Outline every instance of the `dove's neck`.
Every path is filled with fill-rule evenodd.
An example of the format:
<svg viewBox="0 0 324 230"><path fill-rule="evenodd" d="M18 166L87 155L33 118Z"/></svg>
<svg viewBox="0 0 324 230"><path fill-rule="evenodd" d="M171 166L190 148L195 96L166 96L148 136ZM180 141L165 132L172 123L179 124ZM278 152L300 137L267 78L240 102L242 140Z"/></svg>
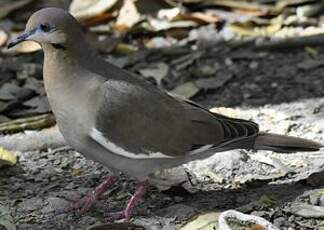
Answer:
<svg viewBox="0 0 324 230"><path fill-rule="evenodd" d="M90 116L87 110L91 111L91 98L97 91L98 86L101 84L101 81L96 79L96 75L92 74L88 67L97 58L94 52L90 49L88 53L84 52L72 52L68 49L63 49L43 46L44 52L44 61L43 72L45 88L51 108L56 117L58 125L62 133L68 133L70 132L63 127L71 127L65 123L74 122L76 126L82 126L84 125L81 120L72 120L79 118L81 113L83 119L87 119L87 116ZM85 51L86 47L82 50Z"/></svg>
<svg viewBox="0 0 324 230"><path fill-rule="evenodd" d="M86 94L87 88L89 88L89 84L93 75L89 74L92 62L96 62L97 57L94 51L85 44L81 50L79 47L68 47L58 48L48 44L43 46L44 54L44 61L43 72L45 87L47 94L51 104L58 102L56 101L64 102L65 100L72 101L73 97L80 97L80 94Z"/></svg>
<svg viewBox="0 0 324 230"><path fill-rule="evenodd" d="M72 65L79 65L83 66L88 63L97 58L97 54L93 48L85 41L81 41L83 40L73 43L68 43L63 45L43 44L42 47L44 51L45 58L44 62L47 64L46 62L55 62L52 64L58 64L62 65L62 62L64 65L64 63ZM68 63L65 62L68 61Z"/></svg>

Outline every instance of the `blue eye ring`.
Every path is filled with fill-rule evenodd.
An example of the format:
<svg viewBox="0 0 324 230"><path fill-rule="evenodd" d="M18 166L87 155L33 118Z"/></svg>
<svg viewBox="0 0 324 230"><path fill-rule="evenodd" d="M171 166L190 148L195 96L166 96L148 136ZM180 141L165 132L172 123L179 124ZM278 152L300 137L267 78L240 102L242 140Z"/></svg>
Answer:
<svg viewBox="0 0 324 230"><path fill-rule="evenodd" d="M39 29L44 32L48 32L51 31L52 27L48 24L47 23L43 23L39 25Z"/></svg>

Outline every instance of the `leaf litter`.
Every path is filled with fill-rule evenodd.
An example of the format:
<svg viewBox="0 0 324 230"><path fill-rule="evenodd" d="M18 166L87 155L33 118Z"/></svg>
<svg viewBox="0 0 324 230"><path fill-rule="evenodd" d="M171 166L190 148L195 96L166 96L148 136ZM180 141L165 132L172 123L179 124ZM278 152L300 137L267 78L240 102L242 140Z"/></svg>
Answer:
<svg viewBox="0 0 324 230"><path fill-rule="evenodd" d="M92 37L91 43L98 42L98 49L105 58L149 79L153 79L157 86L170 92L179 94L208 106L242 106L238 111L225 108L216 110L234 116L257 120L264 130L322 139L321 127L321 107L319 98L323 97L322 58L322 49L312 47L322 44L322 26L320 16L323 7L315 1L302 0L282 1L215 1L187 0L150 1L150 5L144 1L83 1L73 0L69 10L81 21L85 29ZM43 214L49 212L48 203L56 206L69 201L68 196L80 196L107 174L106 169L85 160L75 152L65 149L52 152L49 147L65 146L57 131L28 131L52 126L54 121L42 126L34 126L33 122L40 113L52 120L42 87L41 73L38 68L31 68L20 63L31 63L40 66L41 54L36 43L27 43L13 51L7 51L5 45L9 38L23 30L23 9L33 12L34 1L26 1L9 2L4 0L1 17L14 26L4 26L0 21L1 80L0 121L10 122L1 124L18 124L20 133L10 136L0 136L0 143L13 149L20 148L19 161L13 167L1 169L0 183L4 186L0 193L0 200L7 207L19 206L31 209L33 214L25 216L21 210L14 210L14 218L22 228L34 228L36 223L48 229L70 225L75 226L90 226L103 217L94 212L72 220L66 215L60 218L49 219ZM229 154L221 154L202 165L192 165L174 171L172 184L167 182L168 175L162 180L156 180L165 190L171 186L182 187L192 194L190 200L181 192L174 196L158 192L152 187L143 206L152 212L145 218L135 218L136 224L142 226L166 226L179 227L189 221L193 212L215 210L220 213L233 208L253 216L259 216L267 220L273 220L273 224L280 229L302 229L306 226L314 227L323 225L318 217L304 215L323 207L321 195L305 195L306 199L299 197L296 193L311 189L295 183L304 182L317 186L322 186L321 174L324 163L318 155L278 155L266 152L250 156L246 152L234 151ZM273 195L278 203L254 202L260 194ZM115 199L113 195L109 201L115 208L122 207L124 199ZM164 211L181 217L182 223L166 216L156 216ZM212 214L210 219L194 226L207 226L218 221ZM271 53L274 49L288 48L288 53ZM290 103L297 99L309 99L300 103ZM90 180L92 185L85 186L84 180ZM254 225L251 229L262 229L262 226ZM289 114L280 117L279 110ZM79 194L75 194L74 188L80 188ZM120 197L128 197L126 193L121 192ZM307 47L304 49L292 50L296 47ZM245 106L257 108L245 110ZM19 54L30 53L28 57ZM266 50L259 53L255 49ZM31 120L23 120L32 115ZM32 138L35 142L31 143L28 138ZM6 125L4 133L9 132ZM21 167L24 171L22 180Z"/></svg>

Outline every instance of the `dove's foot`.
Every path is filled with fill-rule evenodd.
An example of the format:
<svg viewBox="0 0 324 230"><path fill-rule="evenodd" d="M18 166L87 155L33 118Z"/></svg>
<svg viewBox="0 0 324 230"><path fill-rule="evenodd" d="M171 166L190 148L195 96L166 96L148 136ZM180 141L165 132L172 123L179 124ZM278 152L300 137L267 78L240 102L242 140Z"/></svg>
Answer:
<svg viewBox="0 0 324 230"><path fill-rule="evenodd" d="M88 192L84 197L72 204L62 209L57 211L57 214L65 213L67 212L74 211L78 211L82 213L87 212L95 203L108 189L112 187L117 180L117 176L110 176L92 191Z"/></svg>
<svg viewBox="0 0 324 230"><path fill-rule="evenodd" d="M136 190L134 194L128 202L126 207L123 211L111 213L108 213L107 217L109 222L110 221L112 222L114 221L122 219L125 219L125 221L129 221L133 214L136 206L138 204L142 197L145 192L146 188L146 181L144 182L140 182L137 186Z"/></svg>

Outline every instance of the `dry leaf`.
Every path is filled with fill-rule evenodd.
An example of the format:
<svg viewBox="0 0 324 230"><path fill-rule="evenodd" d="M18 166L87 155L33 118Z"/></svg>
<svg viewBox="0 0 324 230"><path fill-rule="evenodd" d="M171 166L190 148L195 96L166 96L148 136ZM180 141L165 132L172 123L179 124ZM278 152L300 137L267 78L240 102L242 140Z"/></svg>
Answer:
<svg viewBox="0 0 324 230"><path fill-rule="evenodd" d="M167 9L171 7L173 7L165 1L163 0L138 0L135 2L136 8L137 6L138 12L142 15L149 15L155 17L161 10L162 9Z"/></svg>
<svg viewBox="0 0 324 230"><path fill-rule="evenodd" d="M37 43L33 41L25 41L21 43L20 43L12 48L8 50L3 51L3 52L14 53L29 53L34 52L40 50L41 50L41 46ZM11 40L17 37L21 34L21 32L19 33L15 32L11 34L10 37Z"/></svg>
<svg viewBox="0 0 324 230"><path fill-rule="evenodd" d="M6 44L8 37L8 35L5 31L1 30L0 31L0 47Z"/></svg>
<svg viewBox="0 0 324 230"><path fill-rule="evenodd" d="M179 15L181 10L180 9L179 7L174 7L176 8L166 9L162 9L158 12L157 17L160 19L164 19L171 20L175 17Z"/></svg>
<svg viewBox="0 0 324 230"><path fill-rule="evenodd" d="M1 1L0 4L0 19L5 17L10 13L15 10L20 8L26 5L32 1L33 0L26 0L14 1L8 0L6 1Z"/></svg>
<svg viewBox="0 0 324 230"><path fill-rule="evenodd" d="M137 51L138 49L137 47L129 44L123 43L118 43L115 48L114 50L118 53L121 54L127 54L132 53Z"/></svg>
<svg viewBox="0 0 324 230"><path fill-rule="evenodd" d="M15 52L22 53L30 53L35 52L41 50L41 46L37 43L32 41L24 41L13 48L11 49Z"/></svg>
<svg viewBox="0 0 324 230"><path fill-rule="evenodd" d="M180 21L176 21L172 22L165 20L158 20L153 18L149 18L149 23L152 29L155 31L167 30L175 28L182 28L195 27L198 25L197 22L193 21L186 21L184 20Z"/></svg>
<svg viewBox="0 0 324 230"><path fill-rule="evenodd" d="M218 225L218 219L219 213L215 212L211 212L209 213L199 214L199 215L192 218L185 224L179 229L182 230L191 230L198 229L203 230L216 229L216 228Z"/></svg>
<svg viewBox="0 0 324 230"><path fill-rule="evenodd" d="M119 15L117 18L116 24L115 27L118 31L122 32L126 32L130 29L137 23L139 22L141 16L140 15L137 9L135 4L135 0L124 0L124 3L119 13Z"/></svg>
<svg viewBox="0 0 324 230"><path fill-rule="evenodd" d="M216 89L221 87L233 77L233 75L231 74L224 74L216 77L204 78L199 79L194 81L194 82L199 88L206 89Z"/></svg>
<svg viewBox="0 0 324 230"><path fill-rule="evenodd" d="M90 27L95 26L101 24L105 22L107 22L115 18L116 15L112 13L103 13L98 15L97 15L90 19L83 22L82 21L82 26L85 27Z"/></svg>
<svg viewBox="0 0 324 230"><path fill-rule="evenodd" d="M190 30L185 28L173 28L175 29L171 29L167 31L166 32L167 37L171 37L179 40L184 39L188 37L189 33Z"/></svg>
<svg viewBox="0 0 324 230"><path fill-rule="evenodd" d="M73 0L70 6L69 10L72 15L78 19L81 20L87 19L101 14L108 10L118 2L118 0Z"/></svg>
<svg viewBox="0 0 324 230"><path fill-rule="evenodd" d="M215 23L220 21L219 17L210 13L195 12L195 13L186 14L182 14L175 16L177 17L172 18L172 21L185 20L195 21L196 22L200 24L204 24Z"/></svg>
<svg viewBox="0 0 324 230"><path fill-rule="evenodd" d="M210 109L210 112L214 113L218 113L229 117L238 118L240 117L240 111L230 108L222 107L215 107Z"/></svg>
<svg viewBox="0 0 324 230"><path fill-rule="evenodd" d="M197 94L200 90L200 88L196 86L193 82L187 82L183 84L178 86L170 92L170 93L174 94L179 95L187 99L192 97Z"/></svg>
<svg viewBox="0 0 324 230"><path fill-rule="evenodd" d="M255 225L264 226L265 229L270 230L279 230L279 228L278 228L267 220L263 218L258 216L245 214L241 212L234 210L228 210L221 213L218 218L219 229L231 229L229 225L230 225L230 222L234 222L240 224L245 225L249 222L254 224ZM245 226L242 226L238 229L244 229Z"/></svg>
<svg viewBox="0 0 324 230"><path fill-rule="evenodd" d="M252 229L250 230L268 230L263 226L258 224L254 224L253 226L252 224Z"/></svg>
<svg viewBox="0 0 324 230"><path fill-rule="evenodd" d="M324 206L312 205L306 203L300 202L294 202L296 203L292 203L288 208L290 213L291 213L296 216L300 216L306 218L324 218Z"/></svg>
<svg viewBox="0 0 324 230"><path fill-rule="evenodd" d="M121 41L121 39L120 37L116 37L105 35L98 35L98 33L93 33L89 32L85 35L87 36L87 41L89 41L93 46L97 50L101 52L108 53L112 52Z"/></svg>
<svg viewBox="0 0 324 230"><path fill-rule="evenodd" d="M230 8L233 10L238 10L243 11L247 13L252 13L256 14L260 16L265 15L275 9L272 7L264 4L260 4L256 2L246 1L228 0L171 0L173 1L177 2L178 1L185 3L200 3L203 5L212 5ZM168 0L168 1L172 1L170 0Z"/></svg>
<svg viewBox="0 0 324 230"><path fill-rule="evenodd" d="M152 67L147 68L143 69L140 69L139 71L141 75L147 78L151 77L155 79L157 83L158 86L160 86L162 81L164 77L166 77L169 71L169 66L166 64L162 62L159 63L155 63L157 64Z"/></svg>
<svg viewBox="0 0 324 230"><path fill-rule="evenodd" d="M12 152L3 148L4 147L0 147L0 169L3 166L12 166L16 164L17 162L17 156Z"/></svg>
<svg viewBox="0 0 324 230"><path fill-rule="evenodd" d="M15 222L13 218L10 214L10 212L9 208L0 204L0 226L3 226L6 230L16 230L16 227ZM2 229L1 227L0 228Z"/></svg>
<svg viewBox="0 0 324 230"><path fill-rule="evenodd" d="M265 26L261 26L257 27L249 23L242 24L236 23L234 23L229 26L229 27L233 32L241 36L250 36L254 37L263 36L270 36L277 32L282 28L282 24L280 23L275 23Z"/></svg>
<svg viewBox="0 0 324 230"><path fill-rule="evenodd" d="M176 40L171 37L166 37L168 38L162 37L158 37L158 36L148 40L144 41L145 47L150 48L155 48L170 47L176 43Z"/></svg>

